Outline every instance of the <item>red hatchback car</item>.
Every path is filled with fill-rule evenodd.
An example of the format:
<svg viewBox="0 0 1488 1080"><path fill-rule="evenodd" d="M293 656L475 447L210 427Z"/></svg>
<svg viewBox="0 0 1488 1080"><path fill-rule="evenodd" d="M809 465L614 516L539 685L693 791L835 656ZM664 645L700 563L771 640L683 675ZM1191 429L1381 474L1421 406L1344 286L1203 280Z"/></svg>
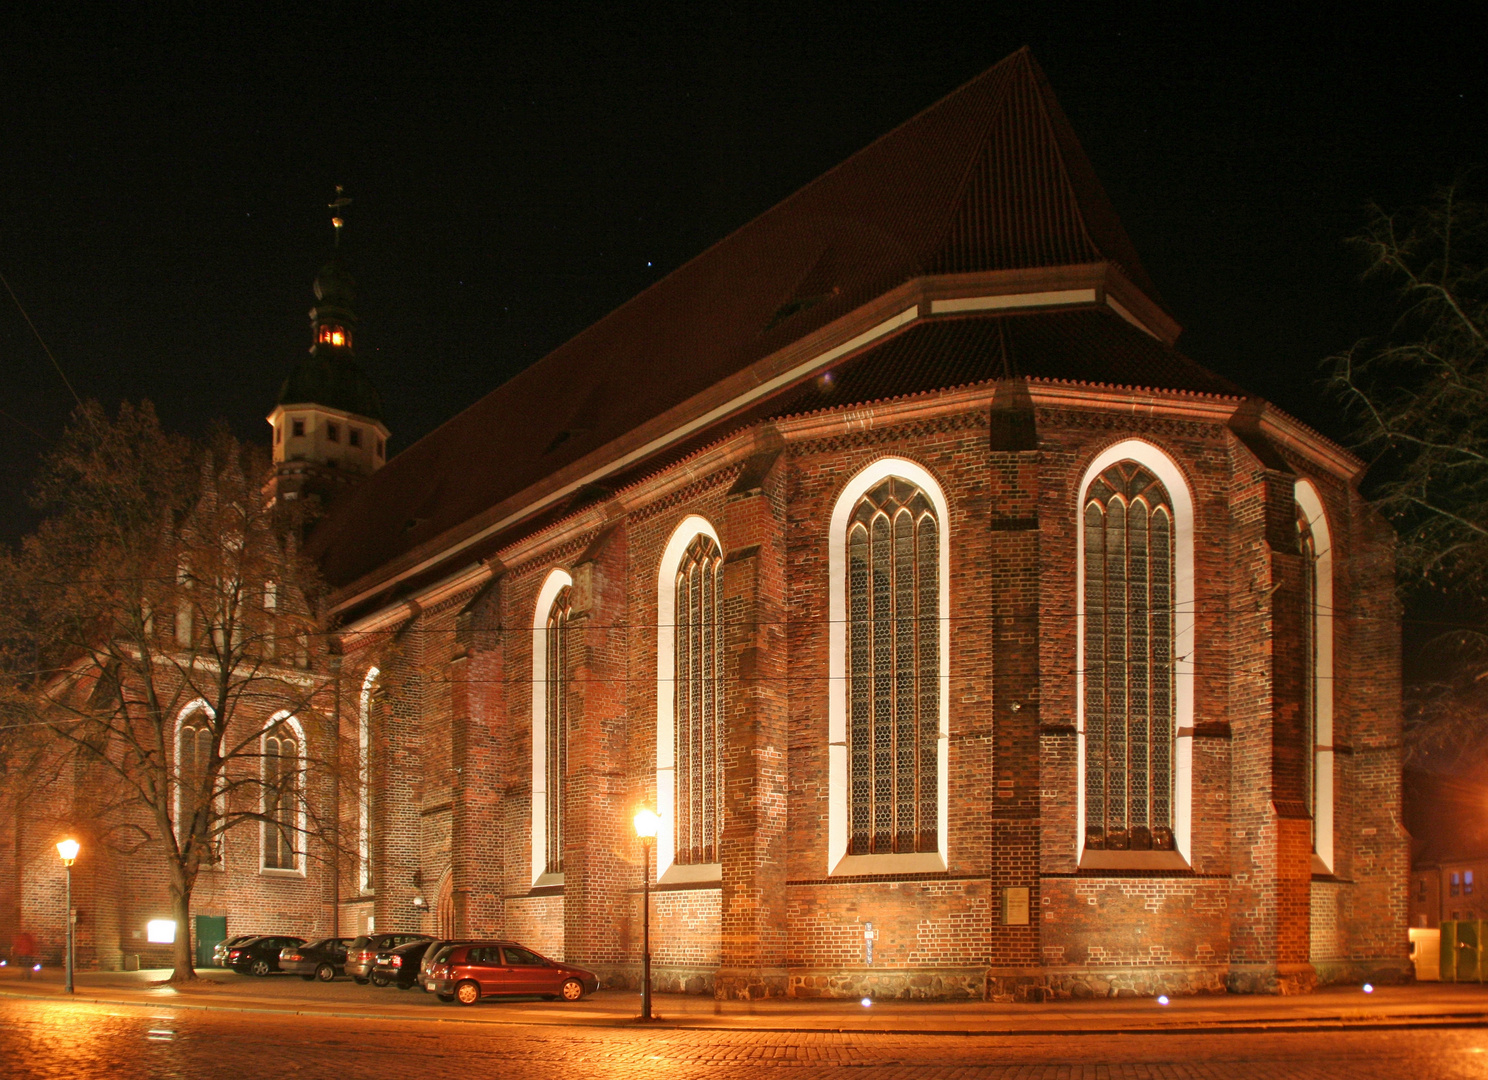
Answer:
<svg viewBox="0 0 1488 1080"><path fill-rule="evenodd" d="M423 985L426 991L434 993L443 1001L456 1001L464 1005L473 1005L484 996L538 996L551 1000L576 1001L598 989L600 979L592 972L549 959L525 947L511 942L491 941L444 945L430 966Z"/></svg>

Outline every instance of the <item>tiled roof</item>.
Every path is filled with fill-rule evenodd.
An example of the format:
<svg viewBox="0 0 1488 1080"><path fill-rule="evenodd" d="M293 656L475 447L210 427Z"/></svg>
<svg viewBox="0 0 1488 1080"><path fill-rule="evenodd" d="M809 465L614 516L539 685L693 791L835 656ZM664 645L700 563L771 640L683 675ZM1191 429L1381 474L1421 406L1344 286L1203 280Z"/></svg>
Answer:
<svg viewBox="0 0 1488 1080"><path fill-rule="evenodd" d="M333 586L347 585L412 552L429 552L460 533L471 520L759 361L913 278L926 275L1112 262L1151 297L1149 280L1037 65L1025 49L1008 58L735 232L572 339L405 451L335 505L310 542ZM1218 382L1166 348L1127 344L1118 363L1122 382L1151 386ZM1052 359L1062 346L1052 339L1027 346Z"/></svg>

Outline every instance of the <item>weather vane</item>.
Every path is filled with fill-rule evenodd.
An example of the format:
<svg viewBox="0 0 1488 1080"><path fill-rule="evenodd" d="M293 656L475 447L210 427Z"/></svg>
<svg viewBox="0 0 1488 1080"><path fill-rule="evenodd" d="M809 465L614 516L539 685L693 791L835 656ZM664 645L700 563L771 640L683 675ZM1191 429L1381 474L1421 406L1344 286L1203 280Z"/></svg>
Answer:
<svg viewBox="0 0 1488 1080"><path fill-rule="evenodd" d="M336 198L327 206L334 212L331 219L335 232L335 243L338 248L342 231L344 220L341 214L344 209L352 203L352 199L345 195L343 185L335 185Z"/></svg>

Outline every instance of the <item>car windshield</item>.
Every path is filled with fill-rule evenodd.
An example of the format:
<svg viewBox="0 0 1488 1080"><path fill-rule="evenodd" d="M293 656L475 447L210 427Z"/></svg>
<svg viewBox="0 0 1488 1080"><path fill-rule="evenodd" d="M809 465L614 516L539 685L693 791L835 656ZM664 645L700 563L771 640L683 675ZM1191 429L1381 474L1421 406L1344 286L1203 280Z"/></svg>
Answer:
<svg viewBox="0 0 1488 1080"><path fill-rule="evenodd" d="M432 960L437 963L445 961L455 949L456 945L445 945L437 950L434 954Z"/></svg>
<svg viewBox="0 0 1488 1080"><path fill-rule="evenodd" d="M335 943L334 939L327 938L315 941L305 947L308 949L315 950L326 949L332 947Z"/></svg>
<svg viewBox="0 0 1488 1080"><path fill-rule="evenodd" d="M351 943L351 948L356 949L365 949L370 943L370 938L367 936L359 936Z"/></svg>

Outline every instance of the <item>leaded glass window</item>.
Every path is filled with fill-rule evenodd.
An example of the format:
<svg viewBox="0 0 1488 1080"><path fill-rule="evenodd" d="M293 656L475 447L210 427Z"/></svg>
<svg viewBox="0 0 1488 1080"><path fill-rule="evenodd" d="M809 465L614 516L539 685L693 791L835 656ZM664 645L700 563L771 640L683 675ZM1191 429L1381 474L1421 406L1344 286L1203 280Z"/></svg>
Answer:
<svg viewBox="0 0 1488 1080"><path fill-rule="evenodd" d="M294 730L286 724L281 724L263 737L264 843L264 868L291 870L298 868L298 856L295 846L298 821L298 794L300 774L300 747Z"/></svg>
<svg viewBox="0 0 1488 1080"><path fill-rule="evenodd" d="M891 476L862 497L848 522L847 639L849 698L849 853L855 855L938 850L939 622L939 525L927 494L906 480Z"/></svg>
<svg viewBox="0 0 1488 1080"><path fill-rule="evenodd" d="M1086 848L1117 850L1173 850L1173 757L1175 713L1173 640L1174 630L1174 515L1169 493L1154 475L1136 462L1122 461L1105 470L1087 489L1084 500L1084 535Z"/></svg>
<svg viewBox="0 0 1488 1080"><path fill-rule="evenodd" d="M722 553L713 538L701 533L692 541L683 556L676 575L675 624L675 688L676 864L706 864L718 862L723 816L722 641Z"/></svg>
<svg viewBox="0 0 1488 1080"><path fill-rule="evenodd" d="M1300 504L1297 508L1297 525L1302 562L1302 653L1303 669L1302 702L1303 735L1305 742L1307 802L1312 819L1312 835L1314 850L1316 850L1318 806L1317 746L1318 742L1318 589L1318 551L1315 533Z"/></svg>
<svg viewBox="0 0 1488 1080"><path fill-rule="evenodd" d="M569 722L568 627L572 612L570 587L564 587L555 598L548 612L545 637L546 657L545 763L546 767L546 869L548 873L561 873L563 869L563 827L568 767Z"/></svg>
<svg viewBox="0 0 1488 1080"><path fill-rule="evenodd" d="M184 837L192 831L192 819L199 809L207 776L212 745L212 734L209 722L198 713L182 723L179 731L177 758L178 788L178 834Z"/></svg>

